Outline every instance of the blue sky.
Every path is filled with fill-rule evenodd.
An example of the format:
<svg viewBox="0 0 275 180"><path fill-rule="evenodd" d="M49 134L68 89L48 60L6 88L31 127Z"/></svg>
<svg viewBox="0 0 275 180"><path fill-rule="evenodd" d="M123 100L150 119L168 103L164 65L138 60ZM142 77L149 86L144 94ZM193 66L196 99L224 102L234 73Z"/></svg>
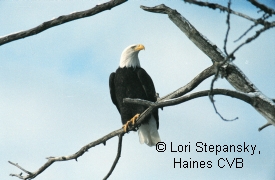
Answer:
<svg viewBox="0 0 275 180"><path fill-rule="evenodd" d="M46 157L73 154L84 145L99 138L108 133L121 127L120 116L110 99L108 82L110 73L116 70L122 50L130 44L142 43L147 49L139 53L141 66L146 69L154 81L157 90L161 97L186 84L201 71L211 65L211 61L168 19L167 15L149 13L140 9L139 5L154 6L163 3L178 11L185 17L203 34L222 50L226 26L225 22L226 14L179 1L163 0L136 0L127 2L117 7L91 17L71 22L49 29L40 34L6 44L0 47L0 110L0 168L1 166L0 179L16 179L8 175L12 173L22 172L7 161L17 162L29 171L34 171L46 162ZM229 97L215 96L217 108L227 119L239 117L235 122L224 122L215 113L207 97L194 100L177 106L164 108L160 113L160 127L159 131L162 141L167 144L167 150L161 154L154 148L139 144L137 133L132 132L124 136L122 155L117 166L110 179L252 179L274 179L275 157L275 138L273 125L258 133L258 128L267 121L249 105ZM90 8L105 1L86 0L80 1L51 0L29 1L19 0L15 1L1 0L0 5L1 9L0 16L0 36L32 28L55 17ZM266 96L274 98L275 40L273 28L236 53L236 64L247 76ZM106 146L101 145L91 149L76 162L72 161L55 163L35 179L41 180L48 179L102 179L108 172L116 155L117 147L117 137L108 141ZM243 145L243 143L256 146L256 154L235 152L217 154L196 152L196 142L201 142L214 145ZM232 15L232 20L228 46L229 52L237 45L233 42L252 24L250 22ZM185 160L213 161L213 168L186 169L173 167L174 158ZM254 18L258 17L257 10L247 2L234 0L232 6L235 10L244 12ZM236 158L243 158L244 168L218 168L217 161L221 158L232 160ZM192 152L170 152L171 141L174 146L190 144ZM219 79L214 87L234 89L225 79ZM201 84L195 91L209 89L210 79ZM260 1L275 8L272 0ZM211 1L226 5L228 1Z"/></svg>

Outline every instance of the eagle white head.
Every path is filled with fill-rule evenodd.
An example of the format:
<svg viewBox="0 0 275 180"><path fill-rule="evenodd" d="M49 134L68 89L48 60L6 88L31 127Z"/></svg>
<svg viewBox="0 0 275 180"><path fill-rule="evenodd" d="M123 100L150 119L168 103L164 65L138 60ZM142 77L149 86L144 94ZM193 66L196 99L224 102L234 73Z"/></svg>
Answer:
<svg viewBox="0 0 275 180"><path fill-rule="evenodd" d="M120 62L120 68L127 67L140 67L140 63L139 61L138 54L140 50L145 50L145 47L141 44L133 44L135 45L131 45L124 49L121 55Z"/></svg>

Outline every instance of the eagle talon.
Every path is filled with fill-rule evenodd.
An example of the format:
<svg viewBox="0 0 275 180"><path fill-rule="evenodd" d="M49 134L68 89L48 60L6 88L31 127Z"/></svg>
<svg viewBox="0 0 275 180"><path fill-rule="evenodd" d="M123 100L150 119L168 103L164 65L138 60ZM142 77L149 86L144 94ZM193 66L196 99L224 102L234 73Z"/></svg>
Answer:
<svg viewBox="0 0 275 180"><path fill-rule="evenodd" d="M129 125L129 121L127 121L123 126L124 132L126 133Z"/></svg>
<svg viewBox="0 0 275 180"><path fill-rule="evenodd" d="M133 126L136 124L136 120L139 118L140 114L137 114L130 120Z"/></svg>
<svg viewBox="0 0 275 180"><path fill-rule="evenodd" d="M125 134L127 132L128 128L130 125L130 123L132 127L133 126L136 124L136 121L140 115L141 114L136 114L136 115L124 124L123 127Z"/></svg>

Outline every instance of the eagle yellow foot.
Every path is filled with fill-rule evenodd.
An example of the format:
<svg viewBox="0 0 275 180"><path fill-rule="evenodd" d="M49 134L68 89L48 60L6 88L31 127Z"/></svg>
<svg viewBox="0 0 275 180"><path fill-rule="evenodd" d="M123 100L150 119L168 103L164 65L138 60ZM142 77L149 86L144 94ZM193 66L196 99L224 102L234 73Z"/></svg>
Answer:
<svg viewBox="0 0 275 180"><path fill-rule="evenodd" d="M136 121L140 115L141 114L136 114L135 116L128 121L123 125L124 132L127 132L127 130L130 124L133 126L135 125Z"/></svg>

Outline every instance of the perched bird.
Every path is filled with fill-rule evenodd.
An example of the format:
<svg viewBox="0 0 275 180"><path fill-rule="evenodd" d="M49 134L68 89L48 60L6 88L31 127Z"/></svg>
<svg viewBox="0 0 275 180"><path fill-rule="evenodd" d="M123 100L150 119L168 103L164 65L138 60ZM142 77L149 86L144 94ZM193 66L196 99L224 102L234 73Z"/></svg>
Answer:
<svg viewBox="0 0 275 180"><path fill-rule="evenodd" d="M147 107L141 105L133 104L129 104L123 103L123 98L136 98L150 101L154 102L157 100L155 88L153 82L151 78L143 68L141 68L138 56L139 50L145 50L145 47L141 44L136 45L131 45L124 49L121 55L119 68L114 72L110 74L109 81L110 92L112 101L117 108L121 116L121 120L123 125L124 131L127 132L128 126L135 124L136 120L139 116ZM139 140L141 144L145 143L149 146L153 146L157 143L161 141L158 133L159 123L158 110L155 110L141 125L138 130Z"/></svg>

